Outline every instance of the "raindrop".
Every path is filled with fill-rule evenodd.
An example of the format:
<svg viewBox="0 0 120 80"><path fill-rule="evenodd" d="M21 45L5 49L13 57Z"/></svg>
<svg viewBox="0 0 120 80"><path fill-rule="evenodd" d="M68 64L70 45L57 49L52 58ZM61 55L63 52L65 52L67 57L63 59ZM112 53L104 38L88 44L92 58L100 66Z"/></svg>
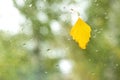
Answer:
<svg viewBox="0 0 120 80"><path fill-rule="evenodd" d="M46 75L48 72L45 72Z"/></svg>
<svg viewBox="0 0 120 80"><path fill-rule="evenodd" d="M108 19L108 16L106 16L105 19Z"/></svg>
<svg viewBox="0 0 120 80"><path fill-rule="evenodd" d="M94 33L93 38L96 38L96 34L95 35Z"/></svg>
<svg viewBox="0 0 120 80"><path fill-rule="evenodd" d="M89 63L91 60L92 59L88 59Z"/></svg>
<svg viewBox="0 0 120 80"><path fill-rule="evenodd" d="M80 13L78 12L77 13L77 14L80 18Z"/></svg>
<svg viewBox="0 0 120 80"><path fill-rule="evenodd" d="M118 65L120 64L116 64L116 67L120 66Z"/></svg>
<svg viewBox="0 0 120 80"><path fill-rule="evenodd" d="M46 0L43 1L46 2Z"/></svg>
<svg viewBox="0 0 120 80"><path fill-rule="evenodd" d="M91 73L94 77L95 73L94 72Z"/></svg>
<svg viewBox="0 0 120 80"><path fill-rule="evenodd" d="M58 68L59 66L60 65L56 64L55 67Z"/></svg>
<svg viewBox="0 0 120 80"><path fill-rule="evenodd" d="M66 9L65 5L63 8L64 9Z"/></svg>
<svg viewBox="0 0 120 80"><path fill-rule="evenodd" d="M103 66L106 66L108 64L103 64Z"/></svg>
<svg viewBox="0 0 120 80"><path fill-rule="evenodd" d="M97 2L97 0L93 1L96 2Z"/></svg>
<svg viewBox="0 0 120 80"><path fill-rule="evenodd" d="M24 29L24 27L20 27L21 29L22 32Z"/></svg>
<svg viewBox="0 0 120 80"><path fill-rule="evenodd" d="M39 9L40 10L43 8L40 6Z"/></svg>
<svg viewBox="0 0 120 80"><path fill-rule="evenodd" d="M47 49L48 53L51 49Z"/></svg>
<svg viewBox="0 0 120 80"><path fill-rule="evenodd" d="M32 7L32 4L30 4L29 7Z"/></svg>
<svg viewBox="0 0 120 80"><path fill-rule="evenodd" d="M96 6L99 6L99 4L96 4Z"/></svg>
<svg viewBox="0 0 120 80"><path fill-rule="evenodd" d="M101 33L101 31L96 32L99 33Z"/></svg>
<svg viewBox="0 0 120 80"><path fill-rule="evenodd" d="M99 29L102 31L103 29L104 28Z"/></svg>
<svg viewBox="0 0 120 80"><path fill-rule="evenodd" d="M23 43L23 46L27 44L25 43Z"/></svg>
<svg viewBox="0 0 120 80"><path fill-rule="evenodd" d="M100 51L98 50L94 51L96 52Z"/></svg>
<svg viewBox="0 0 120 80"><path fill-rule="evenodd" d="M103 13L106 15L107 15L107 12Z"/></svg>
<svg viewBox="0 0 120 80"><path fill-rule="evenodd" d="M21 31L25 30L23 29L22 27Z"/></svg>
<svg viewBox="0 0 120 80"><path fill-rule="evenodd" d="M97 32L99 30L95 29L94 32Z"/></svg>
<svg viewBox="0 0 120 80"><path fill-rule="evenodd" d="M69 41L72 39L68 38L68 42Z"/></svg>
<svg viewBox="0 0 120 80"><path fill-rule="evenodd" d="M75 10L71 8L70 10L73 11Z"/></svg>

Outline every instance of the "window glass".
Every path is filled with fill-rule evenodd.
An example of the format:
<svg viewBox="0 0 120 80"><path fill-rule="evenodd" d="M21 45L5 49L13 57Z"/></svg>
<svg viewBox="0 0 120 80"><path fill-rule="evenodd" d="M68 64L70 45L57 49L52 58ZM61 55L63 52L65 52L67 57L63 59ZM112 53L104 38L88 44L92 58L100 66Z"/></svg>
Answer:
<svg viewBox="0 0 120 80"><path fill-rule="evenodd" d="M120 14L119 16L120 10L120 1L118 0L61 0L0 0L0 80L62 80L116 80L120 80L120 50L120 21ZM89 41L87 44L86 49L82 49L76 41L72 37L69 33L76 22L78 18L81 18L84 22L90 26L91 30L91 36ZM77 37L82 37L78 33ZM78 30L79 32L79 27Z"/></svg>

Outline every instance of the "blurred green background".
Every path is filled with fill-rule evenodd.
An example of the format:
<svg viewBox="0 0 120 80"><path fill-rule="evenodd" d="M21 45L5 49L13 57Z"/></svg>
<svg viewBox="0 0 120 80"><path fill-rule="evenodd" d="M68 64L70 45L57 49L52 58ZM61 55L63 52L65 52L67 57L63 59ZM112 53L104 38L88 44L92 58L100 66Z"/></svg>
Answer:
<svg viewBox="0 0 120 80"><path fill-rule="evenodd" d="M120 4L120 0L13 0L14 7L19 11L21 15L24 19L22 24L20 24L19 32L13 35L6 31L0 29L0 80L120 80L120 30ZM87 46L87 49L83 50L79 48L78 44L73 40L69 34L71 28L73 24L72 19L75 16L70 16L77 12L83 19L85 21L90 25L92 29L90 41ZM12 26L8 25L9 28L14 29ZM83 8L84 12L78 10ZM8 6L6 1L4 5ZM16 15L11 17L16 18ZM77 7L78 11L75 11ZM0 26L1 28L5 26ZM0 0L1 4L2 0ZM0 24L2 24L1 20ZM7 20L6 23L7 25Z"/></svg>

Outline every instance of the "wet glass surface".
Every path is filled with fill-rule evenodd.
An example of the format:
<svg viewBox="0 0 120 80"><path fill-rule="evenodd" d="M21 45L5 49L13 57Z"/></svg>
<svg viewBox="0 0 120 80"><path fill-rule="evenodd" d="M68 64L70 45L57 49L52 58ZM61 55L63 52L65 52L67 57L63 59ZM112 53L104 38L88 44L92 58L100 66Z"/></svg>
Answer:
<svg viewBox="0 0 120 80"><path fill-rule="evenodd" d="M118 0L60 0L0 0L0 80L62 80L116 80L120 80L120 50L120 14L119 16L120 10L120 1ZM78 44L78 43L74 41L70 35L70 31L72 27L75 23L79 17L90 26L92 30L91 33L91 37L86 49L81 49Z"/></svg>

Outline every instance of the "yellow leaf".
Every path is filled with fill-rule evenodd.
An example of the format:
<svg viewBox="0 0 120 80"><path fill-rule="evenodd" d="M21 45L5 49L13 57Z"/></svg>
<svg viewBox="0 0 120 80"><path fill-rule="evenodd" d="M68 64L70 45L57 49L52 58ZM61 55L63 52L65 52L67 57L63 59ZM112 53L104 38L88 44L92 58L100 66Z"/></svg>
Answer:
<svg viewBox="0 0 120 80"><path fill-rule="evenodd" d="M89 25L84 22L84 21L79 18L78 18L77 22L75 24L72 28L70 32L70 34L73 38L73 41L74 39L77 43L78 41L79 46L81 47L79 48L86 49L87 43L88 43L91 36L90 32L91 34L91 29Z"/></svg>

